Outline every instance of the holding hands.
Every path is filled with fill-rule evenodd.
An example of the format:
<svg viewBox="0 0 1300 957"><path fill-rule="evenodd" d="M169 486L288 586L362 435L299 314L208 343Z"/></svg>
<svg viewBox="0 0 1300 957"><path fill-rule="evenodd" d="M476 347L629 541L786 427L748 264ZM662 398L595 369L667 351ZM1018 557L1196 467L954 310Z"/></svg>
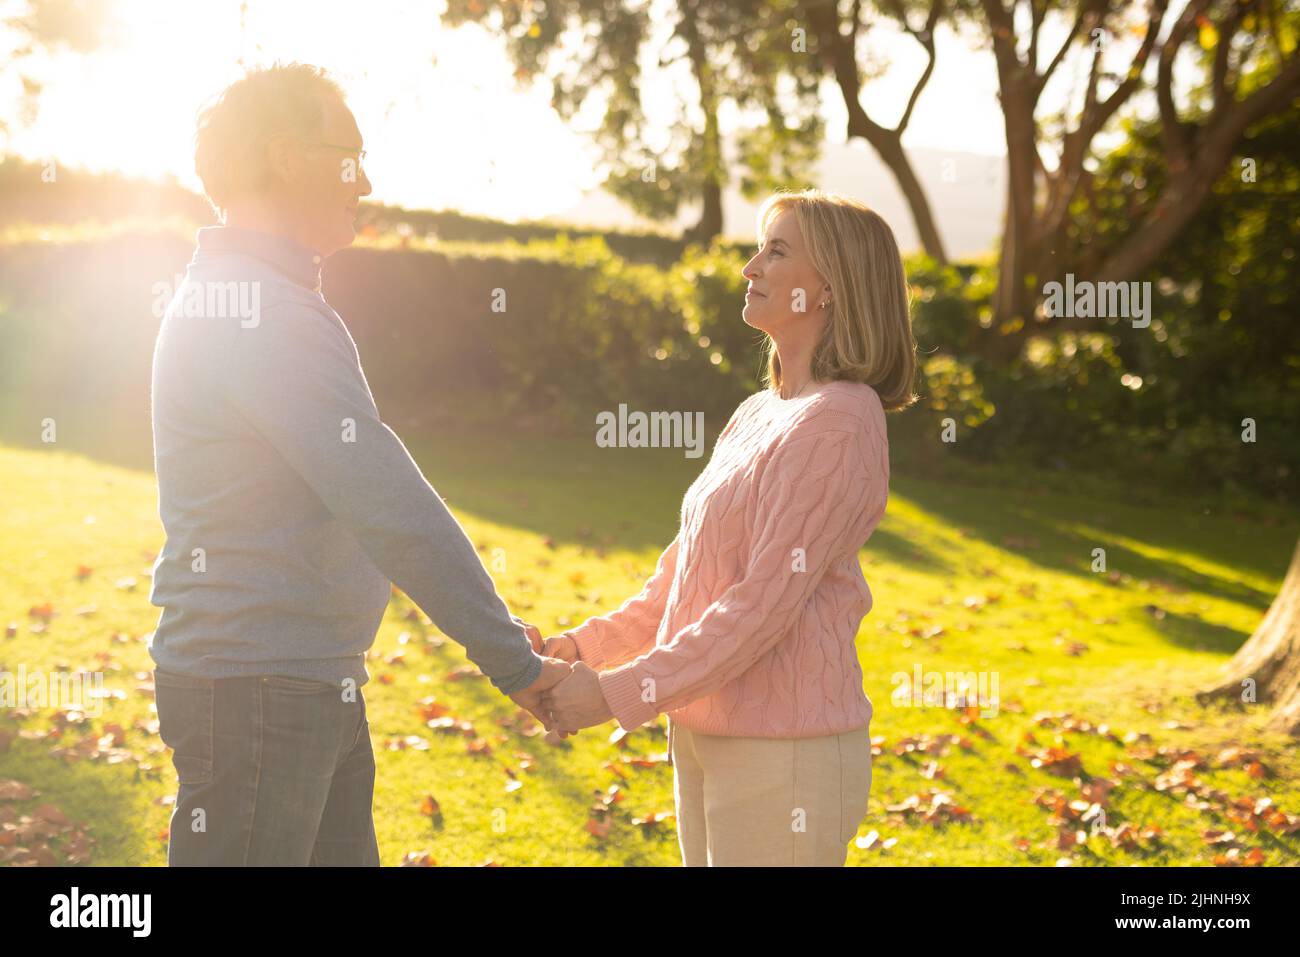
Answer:
<svg viewBox="0 0 1300 957"><path fill-rule="evenodd" d="M557 728L564 733L575 733L584 728L604 723L612 718L613 714L600 688L597 672L581 661L576 661L571 665L572 673L543 693L543 706L549 710Z"/></svg>
<svg viewBox="0 0 1300 957"><path fill-rule="evenodd" d="M509 696L517 705L530 713L550 732L555 731L556 725L545 699L550 689L569 677L570 666L567 662L543 656L542 668L538 678L526 688L515 692Z"/></svg>
<svg viewBox="0 0 1300 957"><path fill-rule="evenodd" d="M578 652L573 638L566 634L562 634L545 639L539 652L541 654L573 663L578 661Z"/></svg>
<svg viewBox="0 0 1300 957"><path fill-rule="evenodd" d="M544 639L536 626L524 623L525 630L535 652L544 657L542 675L526 689L510 697L540 720L548 731L546 741L554 743L582 729L603 723L614 717L600 689L597 672L579 660L576 643L567 633Z"/></svg>

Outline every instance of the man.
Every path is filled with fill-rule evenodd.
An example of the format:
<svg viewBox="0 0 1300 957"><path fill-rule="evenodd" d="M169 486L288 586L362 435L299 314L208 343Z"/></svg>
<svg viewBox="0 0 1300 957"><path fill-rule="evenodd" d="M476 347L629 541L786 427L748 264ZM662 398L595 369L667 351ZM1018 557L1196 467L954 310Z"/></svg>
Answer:
<svg viewBox="0 0 1300 957"><path fill-rule="evenodd" d="M551 726L541 695L569 672L569 664L537 655L541 635L509 613L466 535L376 409L349 331L319 293L321 260L352 242L359 199L370 193L360 132L338 86L317 67L294 64L249 73L200 114L196 143L196 168L223 225L200 229L194 258L163 319L154 353L152 410L160 513L168 537L155 567L151 601L163 609L151 644L161 736L172 749L180 787L171 823L169 865L379 865L371 808L375 769L361 687L369 677L363 664L396 583L449 635L461 643L495 687Z"/></svg>

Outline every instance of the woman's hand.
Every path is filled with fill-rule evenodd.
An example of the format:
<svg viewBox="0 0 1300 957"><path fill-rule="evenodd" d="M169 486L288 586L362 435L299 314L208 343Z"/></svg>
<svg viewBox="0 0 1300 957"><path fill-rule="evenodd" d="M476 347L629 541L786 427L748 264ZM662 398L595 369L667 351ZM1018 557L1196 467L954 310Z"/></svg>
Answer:
<svg viewBox="0 0 1300 957"><path fill-rule="evenodd" d="M566 634L562 634L545 639L539 652L543 656L559 659L571 663L578 661L578 653L575 641L572 637Z"/></svg>
<svg viewBox="0 0 1300 957"><path fill-rule="evenodd" d="M548 658L557 659L571 664L579 659L576 644L570 635L563 634L540 640L540 633L535 648L538 654ZM557 744L574 733L561 730L557 727L548 730L544 739L548 744ZM530 630L530 641L533 636Z"/></svg>
<svg viewBox="0 0 1300 957"><path fill-rule="evenodd" d="M571 663L578 661L578 654L576 644L568 634L562 634L548 638L544 638L540 629L535 625L516 618L517 622L523 627L534 652L540 656L559 659Z"/></svg>
<svg viewBox="0 0 1300 957"><path fill-rule="evenodd" d="M556 659L571 664L578 661L578 653L575 640L567 634L558 635L543 639L540 631L535 625L524 623L525 629L535 652L545 658ZM577 731L565 731L556 727L548 729L545 739L548 744L556 744Z"/></svg>

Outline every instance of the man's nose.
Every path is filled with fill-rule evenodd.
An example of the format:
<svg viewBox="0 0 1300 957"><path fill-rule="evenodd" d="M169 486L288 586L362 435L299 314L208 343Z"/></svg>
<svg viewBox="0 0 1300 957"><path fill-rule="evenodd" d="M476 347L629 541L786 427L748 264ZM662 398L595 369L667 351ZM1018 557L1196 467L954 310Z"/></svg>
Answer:
<svg viewBox="0 0 1300 957"><path fill-rule="evenodd" d="M372 192L371 183L364 169L362 169L361 172L359 186L360 184L359 195L363 197L368 195Z"/></svg>

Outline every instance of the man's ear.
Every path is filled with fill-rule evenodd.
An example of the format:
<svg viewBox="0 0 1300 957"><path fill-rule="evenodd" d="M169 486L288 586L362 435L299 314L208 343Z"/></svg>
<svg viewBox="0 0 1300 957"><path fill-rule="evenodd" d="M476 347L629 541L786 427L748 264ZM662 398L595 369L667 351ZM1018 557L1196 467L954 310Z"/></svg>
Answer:
<svg viewBox="0 0 1300 957"><path fill-rule="evenodd" d="M296 173L299 145L294 137L287 134L277 134L268 140L265 151L268 171L272 179L279 182L292 182L296 177Z"/></svg>

